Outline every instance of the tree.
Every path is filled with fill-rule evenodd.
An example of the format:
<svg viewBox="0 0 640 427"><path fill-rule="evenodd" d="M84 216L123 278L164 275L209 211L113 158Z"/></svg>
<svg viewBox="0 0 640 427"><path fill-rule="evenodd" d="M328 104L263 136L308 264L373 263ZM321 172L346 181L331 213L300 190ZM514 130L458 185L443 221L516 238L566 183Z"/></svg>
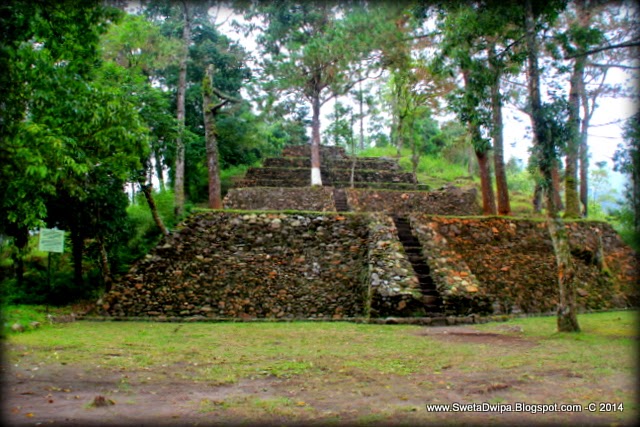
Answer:
<svg viewBox="0 0 640 427"><path fill-rule="evenodd" d="M624 133L625 145L619 145L614 157L615 170L624 173L629 176L630 180L626 193L626 198L631 207L632 215L633 213L632 230L633 241L636 248L640 248L640 113L635 113L627 122L624 128Z"/></svg>
<svg viewBox="0 0 640 427"><path fill-rule="evenodd" d="M526 0L524 10L524 23L527 48L528 70L528 82L533 130L535 135L535 149L545 191L547 206L547 225L553 244L556 257L559 297L559 301L557 313L557 327L560 332L579 332L580 328L577 319L577 313L575 271L572 263L570 249L566 230L563 222L558 213L554 198L552 174L552 169L557 157L557 137L553 131L553 116L546 111L541 101L540 80L538 64L538 31L536 25L536 16L544 16L551 20L553 16L563 5L545 3L537 6L548 8L544 10L538 9L535 15L532 0Z"/></svg>
<svg viewBox="0 0 640 427"><path fill-rule="evenodd" d="M177 137L177 121L169 115L169 105L168 94L160 89L152 86L156 70L168 64L177 51L177 46L172 40L162 35L158 26L139 16L126 16L121 23L112 26L102 39L101 43L103 55L107 62L101 69L103 79L126 89L130 98L137 103L141 116L150 130L150 151L155 157L155 167L161 190L164 189L163 168L168 151L173 145ZM168 235L169 232L157 209L153 194L152 162L150 157L141 159L143 168L134 180L139 184L152 214L154 221L163 235Z"/></svg>
<svg viewBox="0 0 640 427"><path fill-rule="evenodd" d="M452 93L449 98L452 108L463 122L467 124L479 167L483 200L483 213L509 215L511 211L504 163L502 111L503 98L500 85L502 75L515 72L522 60L520 50L515 48L521 39L521 30L515 24L520 10L516 3L487 1L475 3L453 2L442 11L439 26L442 38L440 45L442 50L436 61L440 67L447 60L455 67L459 69L463 78L464 88ZM494 167L498 193L498 209L496 212L495 199L489 167L489 152L494 149ZM485 135L491 135L492 145Z"/></svg>
<svg viewBox="0 0 640 427"><path fill-rule="evenodd" d="M581 103L584 103L583 108L588 108L585 98L585 70L587 66L587 57L578 54L573 60L573 65L570 71L570 84L568 100L569 119L568 121L570 134L566 144L565 169L565 218L576 218L581 216L580 201L580 195L578 187L578 176L579 162L587 162L586 134L588 125L588 118L587 114L581 117ZM602 32L597 28L592 27L593 16L601 7L603 2L596 0L579 0L572 3L574 15L569 14L566 31L560 33L558 39L565 52L570 55L585 52L591 46L600 42L603 37ZM581 170L582 180L587 181L585 174L586 165ZM558 68L562 70L570 67L564 65Z"/></svg>
<svg viewBox="0 0 640 427"><path fill-rule="evenodd" d="M188 2L184 0L182 2L183 27L182 36L182 50L179 61L179 78L177 90L177 118L179 131L176 143L176 157L174 185L175 204L174 207L176 217L180 217L184 211L185 196L184 191L185 157L184 132L185 120L185 103L187 67L188 56L189 52L191 23L190 10Z"/></svg>
<svg viewBox="0 0 640 427"><path fill-rule="evenodd" d="M265 90L274 90L306 100L310 104L312 113L311 130L311 185L322 185L320 170L320 115L322 106L335 97L346 93L361 80L367 78L369 73L378 64L370 54L381 40L374 36L380 34L379 28L372 30L375 26L388 21L379 10L369 10L367 15L357 8L344 7L325 2L317 4L304 2L283 1L267 5L254 4L254 9L247 14L248 20L258 16L264 25L263 33L257 38L262 50L264 73L270 79ZM358 64L358 73L353 69Z"/></svg>
<svg viewBox="0 0 640 427"><path fill-rule="evenodd" d="M118 11L102 8L97 2L71 1L56 3L37 1L33 2L9 1L0 6L0 24L2 39L0 54L0 77L3 89L3 98L0 102L0 160L3 166L0 172L0 230L13 237L18 250L15 263L19 285L23 284L23 258L28 242L29 231L45 225L48 198L55 194L58 183L68 177L86 173L86 167L62 148L72 146L75 142L60 128L60 122L68 118L58 112L52 101L58 98L59 104L69 99L69 94L74 90L85 85L99 61L97 50L98 39L105 30L108 21L117 19ZM39 112L47 113L37 118Z"/></svg>
<svg viewBox="0 0 640 427"><path fill-rule="evenodd" d="M206 73L203 82L203 109L206 138L206 143L209 190L209 207L212 209L221 209L222 205L220 175L220 171L218 151L216 136L216 117L224 106L231 102L240 102L240 100L225 93L213 86L213 79L214 69L213 65L208 65Z"/></svg>
<svg viewBox="0 0 640 427"><path fill-rule="evenodd" d="M14 15L25 17L25 32L13 41L9 54L14 59L8 75L20 90L19 102L10 106L18 119L3 135L3 158L7 160L0 179L8 197L2 197L2 226L16 237L16 243L24 251L28 231L47 225L63 225L71 231L76 284L82 286L82 262L85 237L97 237L103 246L108 244L107 233L124 216L123 185L140 166L140 158L144 157L147 131L141 124L137 111L120 87L109 85L99 79L100 59L97 48L100 34L104 33L108 22L118 20L118 11L103 8L96 3L69 2L55 5L37 3L27 10L21 10L19 3L9 6ZM62 215L56 206L64 206L66 212ZM18 259L18 270L23 267ZM18 271L19 282L22 272Z"/></svg>

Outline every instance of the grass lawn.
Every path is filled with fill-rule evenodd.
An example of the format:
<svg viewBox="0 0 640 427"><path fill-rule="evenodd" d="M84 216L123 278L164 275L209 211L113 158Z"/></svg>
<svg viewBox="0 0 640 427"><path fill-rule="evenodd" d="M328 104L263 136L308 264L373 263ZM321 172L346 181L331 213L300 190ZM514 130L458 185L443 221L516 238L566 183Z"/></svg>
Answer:
<svg viewBox="0 0 640 427"><path fill-rule="evenodd" d="M79 322L45 325L22 333L10 333L4 339L5 411L10 425L71 421L77 424L142 425L247 422L346 424L397 424L463 423L524 424L567 421L579 423L618 424L633 423L638 413L636 390L638 337L636 311L584 314L578 317L584 332L576 334L556 333L554 317L529 318L469 327L433 327L302 322L292 323L209 323ZM543 407L530 407L528 413L470 412L429 412L424 405L453 402L487 404L583 404L583 411L538 413ZM615 412L587 411L590 402L615 403ZM104 407L92 407L91 402L99 394L115 404Z"/></svg>

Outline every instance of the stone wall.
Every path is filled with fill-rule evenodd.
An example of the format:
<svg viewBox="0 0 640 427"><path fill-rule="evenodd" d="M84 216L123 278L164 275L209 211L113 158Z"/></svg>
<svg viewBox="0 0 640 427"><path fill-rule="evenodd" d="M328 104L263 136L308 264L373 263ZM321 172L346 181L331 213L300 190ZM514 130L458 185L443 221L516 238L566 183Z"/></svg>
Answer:
<svg viewBox="0 0 640 427"><path fill-rule="evenodd" d="M435 215L480 215L481 209L477 200L477 192L474 188L464 189L456 187L447 187L440 190L424 192L349 189L345 190L349 206L354 212L384 212L390 214L405 214L411 212L420 212Z"/></svg>
<svg viewBox="0 0 640 427"><path fill-rule="evenodd" d="M356 170L364 169L377 170L401 171L401 167L396 159L382 158L362 158L358 157L356 163ZM263 166L269 168L305 168L310 169L311 162L309 157L282 157L280 158L271 158L265 159ZM351 170L353 164L352 159L322 159L322 168L339 169Z"/></svg>
<svg viewBox="0 0 640 427"><path fill-rule="evenodd" d="M413 215L412 223L421 242L440 292L453 303L457 299L471 301L475 311L490 302L495 313L523 312L528 313L551 312L555 310L558 299L556 264L552 243L544 222L501 218L448 218L424 215ZM638 266L633 251L622 243L610 224L578 221L567 224L579 286L578 293L578 303L582 308L593 309L634 306L638 304Z"/></svg>
<svg viewBox="0 0 640 427"><path fill-rule="evenodd" d="M368 292L366 260L368 227L366 218L361 215L277 214L232 213L213 211L193 214L181 225L180 229L164 240L125 275L103 299L101 306L103 313L113 316L189 317L290 318L338 318L363 316Z"/></svg>
<svg viewBox="0 0 640 427"><path fill-rule="evenodd" d="M224 198L223 205L225 209L258 210L295 210L324 212L329 211L335 211L335 203L333 195L333 189L329 187L317 187L288 188L268 187L252 187L231 189Z"/></svg>
<svg viewBox="0 0 640 427"><path fill-rule="evenodd" d="M282 186L288 186L288 182L296 182L305 181L310 182L310 174L311 172L309 168L251 168L247 171L243 185L248 185L252 184L260 186L265 181L278 181L282 182ZM415 183L415 176L411 173L389 170L371 170L357 169L354 174L354 180L360 182L378 182L383 183L387 182L396 183ZM323 182L331 183L334 181L349 182L351 177L351 171L344 169L337 169L323 168L321 171Z"/></svg>
<svg viewBox="0 0 640 427"><path fill-rule="evenodd" d="M406 214L412 212L417 212L431 214L440 214L453 211L460 215L478 215L480 208L476 200L477 193L475 189L462 189L455 187L448 187L444 189L430 192L408 190L404 191L363 189L346 189L349 207L353 212L369 212L373 210L397 214ZM223 201L223 206L227 209L256 210L295 210L327 212L336 210L332 187L247 187L233 189L229 191Z"/></svg>
<svg viewBox="0 0 640 427"><path fill-rule="evenodd" d="M305 318L336 319L366 316L419 316L422 312L419 285L389 216L382 214L339 214L206 211L194 214L119 280L101 302L102 315L135 317L274 318L286 319ZM552 245L544 222L493 217L475 218L455 218L412 213L408 216L414 233L420 242L433 279L445 303L446 314L533 313L554 312L557 302L556 268ZM579 284L578 301L581 308L598 309L638 306L638 265L633 251L621 242L614 230L606 223L579 221L567 224Z"/></svg>
<svg viewBox="0 0 640 427"><path fill-rule="evenodd" d="M311 147L309 143L304 145L294 146L289 146L284 148L282 152L282 156L287 157L310 157L311 152L310 149ZM328 146L321 145L320 150L321 158L332 159L342 159L346 158L345 151L344 147Z"/></svg>

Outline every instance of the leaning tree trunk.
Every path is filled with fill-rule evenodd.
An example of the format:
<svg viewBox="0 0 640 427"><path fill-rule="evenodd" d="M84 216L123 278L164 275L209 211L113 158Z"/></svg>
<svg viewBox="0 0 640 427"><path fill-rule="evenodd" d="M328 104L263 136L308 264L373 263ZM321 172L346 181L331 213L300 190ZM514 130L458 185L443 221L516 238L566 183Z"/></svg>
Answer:
<svg viewBox="0 0 640 427"><path fill-rule="evenodd" d="M557 327L560 332L576 332L580 331L577 319L576 294L575 272L572 262L566 230L562 220L558 215L554 196L552 175L555 159L554 141L548 133L548 128L544 121L540 92L540 82L538 66L538 46L533 11L532 0L525 0L525 35L528 52L528 87L531 106L533 130L535 134L536 148L540 156L539 163L544 182L547 188L546 195L548 212L547 221L548 230L551 236L556 257L559 298L557 313Z"/></svg>
<svg viewBox="0 0 640 427"><path fill-rule="evenodd" d="M175 205L174 207L177 219L184 213L185 193L184 183L185 181L185 147L184 143L185 111L186 80L187 72L187 63L189 51L190 33L190 18L187 3L183 0L184 27L183 30L182 41L183 45L179 63L179 78L177 92L177 106L178 136L176 139L176 155L175 174L174 189Z"/></svg>
<svg viewBox="0 0 640 427"><path fill-rule="evenodd" d="M109 292L111 290L113 281L112 279L111 270L108 258L108 254L102 237L98 237L97 241L99 246L100 253L101 267L102 271L103 281L105 285L105 292Z"/></svg>
<svg viewBox="0 0 640 427"><path fill-rule="evenodd" d="M321 109L319 94L312 99L312 130L311 153L311 186L322 186L321 169L320 140L320 107Z"/></svg>
<svg viewBox="0 0 640 427"><path fill-rule="evenodd" d="M148 184L141 180L139 183L146 200L151 212L154 221L157 226L160 230L163 235L167 236L170 234L169 231L164 224L160 216L153 196L152 185Z"/></svg>
<svg viewBox="0 0 640 427"><path fill-rule="evenodd" d="M497 188L497 194L498 214L507 216L512 214L511 213L504 158L504 153L502 109L502 103L500 91L500 73L494 65L491 65L493 73L493 81L491 85L492 129L494 148L494 165ZM491 57L495 59L495 44L488 50ZM489 64L494 64L490 58Z"/></svg>

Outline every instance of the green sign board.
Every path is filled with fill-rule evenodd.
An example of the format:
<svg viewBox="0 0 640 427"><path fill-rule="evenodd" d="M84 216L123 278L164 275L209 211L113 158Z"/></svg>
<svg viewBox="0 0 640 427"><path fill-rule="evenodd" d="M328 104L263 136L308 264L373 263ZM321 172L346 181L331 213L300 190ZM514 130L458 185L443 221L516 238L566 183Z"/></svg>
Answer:
<svg viewBox="0 0 640 427"><path fill-rule="evenodd" d="M64 252L64 241L65 233L63 230L51 229L40 229L39 248L40 251L61 253Z"/></svg>

